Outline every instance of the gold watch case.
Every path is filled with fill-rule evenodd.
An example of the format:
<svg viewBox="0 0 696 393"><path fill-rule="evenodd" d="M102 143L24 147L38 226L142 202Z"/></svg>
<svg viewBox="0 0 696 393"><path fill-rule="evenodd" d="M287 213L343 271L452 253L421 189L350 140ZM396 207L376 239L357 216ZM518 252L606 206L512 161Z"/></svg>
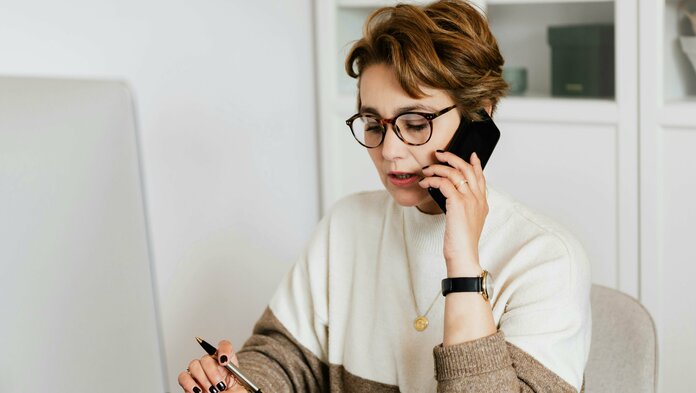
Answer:
<svg viewBox="0 0 696 393"><path fill-rule="evenodd" d="M491 274L487 270L483 270L482 277L482 295L487 302L494 295L494 291L493 280Z"/></svg>

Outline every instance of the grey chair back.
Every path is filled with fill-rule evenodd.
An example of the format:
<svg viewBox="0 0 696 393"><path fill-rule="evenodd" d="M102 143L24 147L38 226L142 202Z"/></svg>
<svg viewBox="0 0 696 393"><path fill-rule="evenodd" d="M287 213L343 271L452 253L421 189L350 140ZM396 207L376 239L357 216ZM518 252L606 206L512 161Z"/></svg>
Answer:
<svg viewBox="0 0 696 393"><path fill-rule="evenodd" d="M657 361L657 344L655 327L652 319L647 310L635 299L617 290L593 284L591 295L592 319L593 328L590 352L585 374L585 393L609 393L613 392L652 393L656 391Z"/></svg>

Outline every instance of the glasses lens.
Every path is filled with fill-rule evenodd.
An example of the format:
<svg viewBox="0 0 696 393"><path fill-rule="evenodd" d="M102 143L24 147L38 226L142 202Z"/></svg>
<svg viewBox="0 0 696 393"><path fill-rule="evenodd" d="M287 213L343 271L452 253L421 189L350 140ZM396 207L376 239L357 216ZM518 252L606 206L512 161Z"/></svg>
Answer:
<svg viewBox="0 0 696 393"><path fill-rule="evenodd" d="M396 125L405 141L412 144L418 145L426 143L430 139L431 131L430 122L423 116L416 114L405 114L398 117Z"/></svg>
<svg viewBox="0 0 696 393"><path fill-rule="evenodd" d="M365 146L370 147L375 147L380 144L383 136L383 130L381 124L376 119L365 116L354 119L352 126L352 130L353 134L358 141Z"/></svg>

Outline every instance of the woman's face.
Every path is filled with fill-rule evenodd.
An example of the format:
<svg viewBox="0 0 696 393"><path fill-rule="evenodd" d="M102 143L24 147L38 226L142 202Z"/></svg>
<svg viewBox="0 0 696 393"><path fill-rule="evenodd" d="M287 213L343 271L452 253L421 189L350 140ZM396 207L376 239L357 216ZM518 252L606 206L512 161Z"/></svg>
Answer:
<svg viewBox="0 0 696 393"><path fill-rule="evenodd" d="M425 189L419 186L418 181L423 178L422 167L436 163L435 150L445 148L454 134L460 123L460 114L456 108L432 120L432 137L426 144L418 146L407 145L398 138L390 125L381 145L367 150L385 187L397 203L403 206L417 206L420 211L430 214L435 214L443 212ZM455 104L446 91L420 86L426 97L419 99L413 99L401 88L393 68L382 64L377 64L366 67L361 74L359 82L359 91L361 102L360 113L370 113L381 118L392 118L407 110L402 109L420 104L420 108L411 111L434 113ZM395 174L413 174L409 179L397 179Z"/></svg>

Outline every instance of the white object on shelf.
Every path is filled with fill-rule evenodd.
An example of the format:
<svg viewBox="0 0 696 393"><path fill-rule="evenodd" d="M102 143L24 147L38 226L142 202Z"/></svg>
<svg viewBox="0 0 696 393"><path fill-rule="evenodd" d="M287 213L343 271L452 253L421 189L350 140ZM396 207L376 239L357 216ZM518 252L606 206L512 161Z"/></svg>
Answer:
<svg viewBox="0 0 696 393"><path fill-rule="evenodd" d="M686 37L684 36L680 37L680 41L682 49L685 53L689 59L696 73L696 36L690 36Z"/></svg>

